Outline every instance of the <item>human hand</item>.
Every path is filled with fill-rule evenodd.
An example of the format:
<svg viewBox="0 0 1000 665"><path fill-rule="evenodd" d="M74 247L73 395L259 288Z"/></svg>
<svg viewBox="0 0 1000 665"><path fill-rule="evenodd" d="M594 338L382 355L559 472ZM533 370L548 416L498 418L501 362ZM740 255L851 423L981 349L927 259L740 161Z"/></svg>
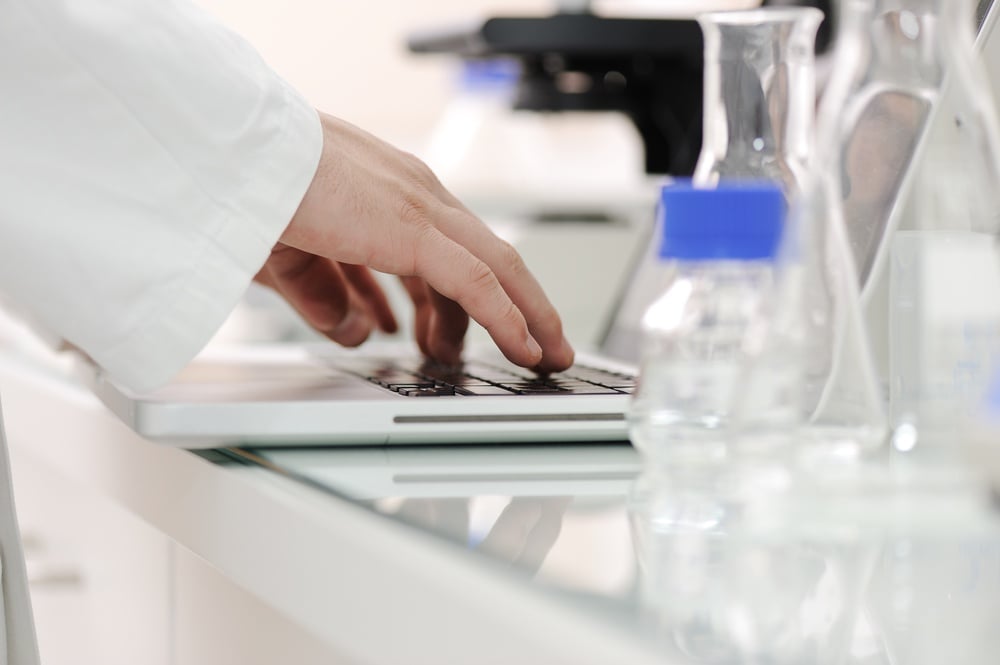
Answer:
<svg viewBox="0 0 1000 665"><path fill-rule="evenodd" d="M270 287L277 292L314 328L334 341L346 346L358 346L367 339L376 325L382 332L395 333L398 326L385 294L367 267L336 262L321 256L297 249L279 242L255 278L257 282Z"/></svg>
<svg viewBox="0 0 1000 665"><path fill-rule="evenodd" d="M537 573L559 537L565 515L573 498L562 496L543 497L514 496L499 514L486 535L474 546L476 550L531 574ZM469 543L471 532L471 500L466 498L422 498L412 497L403 501L394 513L405 521L415 523L435 533L463 543Z"/></svg>
<svg viewBox="0 0 1000 665"><path fill-rule="evenodd" d="M556 372L573 364L573 350L563 336L561 320L516 251L493 233L446 190L422 161L341 120L321 114L325 142L317 172L298 210L257 278L283 295L311 325L341 344L358 345L377 327L391 333L397 325L385 297L368 269L399 275L416 307L415 324L418 345L427 356L445 363L458 363L469 316L482 324L506 358L521 366Z"/></svg>

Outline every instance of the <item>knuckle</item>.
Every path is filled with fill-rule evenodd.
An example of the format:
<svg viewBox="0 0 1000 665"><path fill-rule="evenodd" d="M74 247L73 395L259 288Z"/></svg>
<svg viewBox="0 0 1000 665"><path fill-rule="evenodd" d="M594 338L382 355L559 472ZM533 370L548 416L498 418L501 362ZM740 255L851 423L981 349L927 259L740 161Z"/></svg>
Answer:
<svg viewBox="0 0 1000 665"><path fill-rule="evenodd" d="M422 197L411 194L405 194L400 204L399 215L400 227L396 235L396 245L393 250L403 262L401 274L413 274L420 262L420 256L427 253L429 247L433 246L435 239L438 232L433 224L429 207L427 203Z"/></svg>
<svg viewBox="0 0 1000 665"><path fill-rule="evenodd" d="M497 319L493 325L485 326L489 332L493 333L498 330L513 330L522 325L522 318L520 312L516 306L512 301L508 300L497 308Z"/></svg>
<svg viewBox="0 0 1000 665"><path fill-rule="evenodd" d="M506 297L494 273L484 262L478 261L470 270L467 283L472 291L486 295L492 304L490 308L494 314L495 326L501 326L505 327L521 322L520 311L510 299Z"/></svg>
<svg viewBox="0 0 1000 665"><path fill-rule="evenodd" d="M414 154L407 152L403 152L403 157L414 181L421 183L435 183L437 179L431 168L422 160Z"/></svg>
<svg viewBox="0 0 1000 665"><path fill-rule="evenodd" d="M438 252L441 234L431 222L425 211L418 207L407 213L408 217L404 223L409 227L407 231L401 235L398 249L398 253L401 258L400 275L412 275L421 274L428 268L427 264Z"/></svg>
<svg viewBox="0 0 1000 665"><path fill-rule="evenodd" d="M487 265L481 261L475 261L469 270L466 280L472 290L480 292L494 289L496 279L493 273Z"/></svg>
<svg viewBox="0 0 1000 665"><path fill-rule="evenodd" d="M524 274L528 272L527 266L519 253L514 246L505 241L501 241L500 254L500 259L502 263L507 269L509 273L516 277Z"/></svg>
<svg viewBox="0 0 1000 665"><path fill-rule="evenodd" d="M403 194L399 206L399 217L402 222L412 225L418 228L430 226L430 212L428 203L424 197L414 192L408 191Z"/></svg>

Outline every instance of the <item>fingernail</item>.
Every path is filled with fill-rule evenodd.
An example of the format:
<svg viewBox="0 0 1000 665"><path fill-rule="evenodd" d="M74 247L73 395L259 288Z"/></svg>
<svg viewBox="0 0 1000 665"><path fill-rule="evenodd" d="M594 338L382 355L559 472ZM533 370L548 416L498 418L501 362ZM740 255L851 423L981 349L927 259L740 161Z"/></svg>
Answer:
<svg viewBox="0 0 1000 665"><path fill-rule="evenodd" d="M526 347L529 353L532 357L540 360L542 354L542 350L539 344L534 338L529 336L526 342Z"/></svg>
<svg viewBox="0 0 1000 665"><path fill-rule="evenodd" d="M568 360L570 362L572 362L575 356L575 351L567 339L564 337L562 341L562 352Z"/></svg>

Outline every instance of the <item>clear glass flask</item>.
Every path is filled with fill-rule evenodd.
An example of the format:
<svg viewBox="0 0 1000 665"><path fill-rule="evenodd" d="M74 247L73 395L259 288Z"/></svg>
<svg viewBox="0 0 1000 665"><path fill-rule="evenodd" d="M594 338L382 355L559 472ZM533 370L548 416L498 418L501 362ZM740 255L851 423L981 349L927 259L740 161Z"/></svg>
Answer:
<svg viewBox="0 0 1000 665"><path fill-rule="evenodd" d="M768 7L746 11L707 12L698 16L705 42L703 142L693 181L700 186L710 186L727 179L764 179L780 182L788 193L796 192L802 184L812 143L813 118L815 111L815 37L824 15L817 9L805 7Z"/></svg>
<svg viewBox="0 0 1000 665"><path fill-rule="evenodd" d="M800 189L811 143L815 105L814 62L814 40L823 13L815 9L766 7L742 11L715 11L698 14L705 40L703 144L692 183L698 187L713 188L722 180L765 181L779 182L787 197ZM622 309L638 321L645 309L661 294L673 276L659 261L657 242L651 242L640 263L630 291L626 293ZM609 345L616 354L638 363L638 330L627 336L617 331ZM651 228L650 239L660 231Z"/></svg>
<svg viewBox="0 0 1000 665"><path fill-rule="evenodd" d="M792 210L782 252L776 263L777 294L771 337L760 357L779 355L790 339L802 344L802 382L803 438L822 445L804 447L804 451L853 460L884 442L886 418L859 304L858 282L841 215L829 213L839 200L839 189L833 185L825 163L831 156L817 154L812 130L815 111L814 38L823 14L810 8L771 8L742 12L708 13L701 18L706 42L705 140L695 175L696 184L709 187L726 179L768 179L780 182L789 196ZM733 409L755 409L752 398L769 381L766 363L750 362L743 375L745 399Z"/></svg>
<svg viewBox="0 0 1000 665"><path fill-rule="evenodd" d="M844 0L833 71L821 112L819 139L831 210L842 217L857 268L867 326L883 391L887 394L895 449L905 452L948 448L958 426L980 401L997 360L1000 337L1000 258L995 237L1000 230L1000 132L991 92L975 47L975 0Z"/></svg>

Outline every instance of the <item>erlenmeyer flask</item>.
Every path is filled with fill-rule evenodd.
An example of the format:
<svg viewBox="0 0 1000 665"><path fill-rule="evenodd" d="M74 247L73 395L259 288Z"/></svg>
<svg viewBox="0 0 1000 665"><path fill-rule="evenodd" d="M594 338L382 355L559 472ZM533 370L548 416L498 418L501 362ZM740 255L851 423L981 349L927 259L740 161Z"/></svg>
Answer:
<svg viewBox="0 0 1000 665"><path fill-rule="evenodd" d="M786 357L789 362L800 362L803 386L800 398L804 424L802 454L815 461L851 461L874 451L885 441L887 421L883 394L880 389L859 300L858 277L845 230L842 208L838 142L819 136L814 144L803 137L799 138L813 148L808 172L798 177L800 194L791 196L792 207L784 245L778 309L764 356ZM765 363L760 362L747 369L745 409L754 409L753 396L766 384ZM852 65L858 49L848 40L838 42L838 58ZM796 113L807 119L813 110L797 109ZM822 116L817 134L824 133ZM828 112L826 125L833 125Z"/></svg>
<svg viewBox="0 0 1000 665"><path fill-rule="evenodd" d="M717 184L720 179L764 179L780 182L789 194L798 191L802 183L811 146L815 98L814 49L816 33L824 15L818 9L805 7L771 7L748 11L708 12L697 16L704 34L705 54L703 137L702 148L694 175L695 185L708 186Z"/></svg>
<svg viewBox="0 0 1000 665"><path fill-rule="evenodd" d="M804 455L853 459L884 441L885 416L858 302L858 283L840 217L826 215L828 201L838 198L807 165L815 160L812 121L815 112L814 39L823 14L814 8L768 8L748 12L708 13L701 18L706 44L704 145L695 174L695 184L709 187L723 179L767 179L781 181L793 206L778 270L776 305L769 327L768 338L742 378L743 398L733 409L735 421L752 420L760 396L769 394L773 380L768 367L798 364L804 387L799 398L806 442L822 444L802 447Z"/></svg>
<svg viewBox="0 0 1000 665"><path fill-rule="evenodd" d="M799 190L811 142L815 102L814 65L814 40L823 13L813 8L766 7L750 10L706 12L698 16L704 35L705 59L702 149L693 179L695 187L715 187L721 179L777 181L788 196ZM626 294L621 311L634 314L636 322L674 276L662 267L659 257L658 229L650 229L650 242L632 282L632 290ZM638 362L638 327L624 335L621 330L614 330L609 345L616 355Z"/></svg>
<svg viewBox="0 0 1000 665"><path fill-rule="evenodd" d="M974 47L974 0L843 0L839 48L821 118L822 162L834 200L832 208L842 215L858 269L864 310L883 390L888 394L894 446L903 451L955 448L938 446L956 435L955 428L984 393L1000 340L1000 260L995 237L1000 229L1000 137L993 100Z"/></svg>

